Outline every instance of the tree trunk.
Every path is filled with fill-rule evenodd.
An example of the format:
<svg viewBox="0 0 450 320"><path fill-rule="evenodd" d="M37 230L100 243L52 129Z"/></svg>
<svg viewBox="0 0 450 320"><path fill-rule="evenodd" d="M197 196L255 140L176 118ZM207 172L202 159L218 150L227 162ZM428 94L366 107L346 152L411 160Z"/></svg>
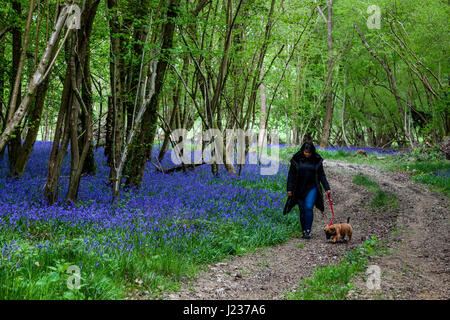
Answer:
<svg viewBox="0 0 450 320"><path fill-rule="evenodd" d="M332 121L333 103L333 92L332 88L333 76L333 49L332 26L332 12L333 0L327 0L328 17L326 18L327 34L328 60L327 64L328 66L328 74L326 84L327 91L326 108L326 112L323 125L322 136L320 146L323 150L327 147L331 128Z"/></svg>
<svg viewBox="0 0 450 320"><path fill-rule="evenodd" d="M90 72L86 69L89 62L89 45L93 22L97 11L100 0L90 1L86 1L81 20L81 24L82 28L77 32L73 34L72 53L69 63L68 69L72 87L71 93L73 97L72 100L72 107L70 111L70 124L71 164L71 171L68 191L66 198L74 202L77 200L78 193L81 176L84 168L84 164L90 149L92 150L92 126L91 122L92 114L92 106L90 82ZM78 135L78 125L80 110L85 114L82 120L85 133L81 144L79 144ZM86 105L80 93L83 81L86 81L84 88L85 99L90 103L90 107ZM87 70L89 74L84 74Z"/></svg>
<svg viewBox="0 0 450 320"><path fill-rule="evenodd" d="M69 129L68 122L69 112L67 110L71 103L71 97L70 93L71 87L71 83L70 78L66 75L64 83L60 107L58 115L50 157L48 167L47 180L44 189L44 199L50 204L54 203L58 197L58 185L62 163L67 152L67 148L69 143Z"/></svg>
<svg viewBox="0 0 450 320"><path fill-rule="evenodd" d="M17 108L17 105L21 103L19 101L21 94L21 88L22 76L30 34L30 29L32 17L33 9L33 5L34 1L32 0L30 2L30 7L28 13L28 17L26 26L24 42L22 48L22 35L20 27L14 27L12 32L13 36L13 68L11 76L13 80L11 84L12 92L11 91L10 105L7 119L9 122ZM12 4L13 10L15 10L17 15L21 17L21 6L20 2L14 1Z"/></svg>
<svg viewBox="0 0 450 320"><path fill-rule="evenodd" d="M260 111L261 112L260 119L259 128L258 143L258 147L262 149L262 146L267 144L267 130L265 126L267 113L266 94L266 88L265 86L262 82L259 87L260 91L260 98L261 102Z"/></svg>
<svg viewBox="0 0 450 320"><path fill-rule="evenodd" d="M271 7L269 12L268 17L267 23L265 28L264 41L259 51L257 64L252 76L252 84L250 89L250 93L248 101L248 106L247 110L244 115L243 124L245 125L244 130L249 128L249 122L250 114L253 110L255 106L256 102L257 91L260 83L264 59L266 55L272 28L273 20L273 15L275 4L275 0L271 0Z"/></svg>
<svg viewBox="0 0 450 320"><path fill-rule="evenodd" d="M151 157L153 144L157 125L157 114L159 102L159 96L161 92L170 55L170 50L173 46L173 38L175 26L175 19L178 14L178 7L181 0L171 0L168 7L167 15L167 19L163 26L161 39L162 37L161 55L157 64L155 84L155 91L145 112L142 119L141 129L137 135L131 147L126 166L127 177L126 184L137 186L141 184L145 170L147 160Z"/></svg>
<svg viewBox="0 0 450 320"><path fill-rule="evenodd" d="M36 95L35 99L34 108L31 110L29 127L25 141L16 160L13 168L12 175L17 176L22 176L24 172L30 155L33 149L38 133L39 128L41 123L42 113L44 106L45 99L47 91L49 84L49 78L47 78L38 89Z"/></svg>
<svg viewBox="0 0 450 320"><path fill-rule="evenodd" d="M414 148L414 144L411 136L408 130L406 117L407 111L403 112L402 102L399 94L398 93L395 78L388 64L374 51L372 49L367 42L365 38L362 34L358 26L355 23L355 29L356 29L361 40L363 44L367 50L382 66L388 78L390 90L394 96L400 114L404 116L403 118L404 124L404 133L407 138L410 142L412 148Z"/></svg>
<svg viewBox="0 0 450 320"><path fill-rule="evenodd" d="M117 168L123 148L123 144L125 137L126 105L127 89L125 77L126 76L125 67L126 45L125 40L126 32L120 24L118 2L117 0L107 0L108 10L111 12L109 22L111 47L110 48L110 75L111 97L108 101L107 128L107 134L105 138L106 142L105 150L110 168L110 182L114 182L118 179L117 172Z"/></svg>
<svg viewBox="0 0 450 320"><path fill-rule="evenodd" d="M20 104L21 100L22 78L22 73L26 55L27 46L22 47L22 31L20 25L15 25L12 29L12 63L10 77L10 91L9 106L5 117L4 128ZM13 135L10 137L7 145L8 149L8 161L10 174L14 169L14 165L20 153L21 143L21 129L19 128L13 131ZM18 17L21 17L22 13L22 7L21 3L17 1L12 1L12 7ZM29 34L29 29L31 20L30 15L32 11L32 4L31 4L28 17L26 35L24 44L28 44Z"/></svg>
<svg viewBox="0 0 450 320"><path fill-rule="evenodd" d="M0 133L3 129L3 127L5 120L6 115L4 115L3 111L8 111L3 109L6 105L6 104L4 100L5 88L5 77L6 69L4 65L4 59L5 47L3 42L0 42L0 127Z"/></svg>
<svg viewBox="0 0 450 320"><path fill-rule="evenodd" d="M347 138L345 130L345 116L346 98L346 73L344 73L343 95L343 100L341 118L341 125L343 137L345 143L348 148L350 148L350 145Z"/></svg>
<svg viewBox="0 0 450 320"><path fill-rule="evenodd" d="M20 104L8 119L5 125L4 130L0 137L0 150L2 150L10 138L11 133L17 128L27 112L32 100L32 98L37 89L42 83L51 71L53 65L50 61L52 56L56 57L59 53L54 51L58 42L60 34L66 20L67 14L67 10L63 9L60 14L58 19L55 24L52 34L46 48L34 73L30 80L26 93Z"/></svg>
<svg viewBox="0 0 450 320"><path fill-rule="evenodd" d="M163 143L159 151L158 157L158 161L162 161L163 158L168 149L170 140L170 132L169 132L164 135L164 138ZM170 117L169 122L170 129L174 128L176 116L179 105L178 106L179 98L179 91L177 95L178 98L174 98L174 103Z"/></svg>
<svg viewBox="0 0 450 320"><path fill-rule="evenodd" d="M99 95L100 105L99 115L98 120L97 135L97 139L95 148L98 148L100 145L102 126L103 127L102 123L103 111L103 104L104 100L102 86L101 82L96 82L94 78L92 76L91 78L93 83Z"/></svg>
<svg viewBox="0 0 450 320"><path fill-rule="evenodd" d="M91 137L92 138L88 139L87 132L93 129L87 127L91 122L93 112L92 89L91 77L90 64L90 43L88 39L87 43L86 56L84 65L83 76L82 85L81 83L82 91L82 99L87 110L87 113L82 107L81 112L81 133L79 136L79 145L81 146L80 150L83 150L85 143L89 144L87 153L86 158L83 165L82 173L89 175L95 175L96 169L94 154L93 135L91 132Z"/></svg>
<svg viewBox="0 0 450 320"><path fill-rule="evenodd" d="M70 43L65 46L68 51L68 56L67 67L60 109L50 159L47 180L44 190L44 196L49 203L55 202L57 198L57 188L62 162L66 154L69 141L71 145L71 162L69 186L66 199L75 202L77 198L80 181L84 163L91 145L92 137L91 114L88 110L80 93L81 85L87 60L87 52L91 34L93 21L95 17L100 0L94 1L86 1L84 9L81 16L81 29L72 33ZM78 127L79 115L81 107L87 116L84 119L86 132L80 149L78 138Z"/></svg>
<svg viewBox="0 0 450 320"><path fill-rule="evenodd" d="M232 40L232 35L234 27L235 19L241 7L242 1L239 1L235 14L233 16L233 8L232 1L228 0L226 9L227 25L227 30L225 35L224 44L223 55L216 80L216 84L214 88L214 92L208 112L207 116L209 124L209 128L221 130L221 122L220 97L225 86L229 65L229 56ZM214 160L218 158L216 154L217 151L222 152L222 159L224 159L224 164L227 172L236 173L233 164L228 162L225 153L224 155L225 147L222 133L221 137L211 137L211 142L213 145L214 151L211 155ZM219 164L213 161L211 167L212 174L215 175L219 173ZM217 114L217 121L215 118L215 114Z"/></svg>

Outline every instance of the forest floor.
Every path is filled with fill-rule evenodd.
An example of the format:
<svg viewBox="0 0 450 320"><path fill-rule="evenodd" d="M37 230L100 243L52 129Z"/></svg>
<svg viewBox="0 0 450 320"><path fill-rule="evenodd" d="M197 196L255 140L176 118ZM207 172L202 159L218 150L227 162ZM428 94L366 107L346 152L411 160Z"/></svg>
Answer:
<svg viewBox="0 0 450 320"><path fill-rule="evenodd" d="M367 275L363 272L353 277L354 287L347 294L348 299L450 299L449 234L449 216L450 208L448 198L443 194L429 190L426 186L410 181L407 173L384 172L375 166L325 160L324 165L328 180L332 188L332 196L336 222L345 222L348 216L354 229L353 240L350 244L344 242L333 244L326 240L323 229L330 221L331 213L327 200L325 213L315 212L312 234L312 238L308 240L296 238L277 246L262 248L252 253L232 257L224 261L209 265L193 279L183 282L179 291L163 294L162 299L184 299L188 300L219 299L246 299L250 300L285 299L286 293L296 291L301 280L312 276L316 267L338 263L345 252L354 249L365 241L373 236L385 244L387 253L371 256L368 265L377 265L381 271L381 290L370 290L366 285ZM352 179L357 173L362 173L379 184L380 189L396 195L399 207L383 212L374 212L368 205L373 195L367 188L355 184ZM297 207L289 214L298 214Z"/></svg>

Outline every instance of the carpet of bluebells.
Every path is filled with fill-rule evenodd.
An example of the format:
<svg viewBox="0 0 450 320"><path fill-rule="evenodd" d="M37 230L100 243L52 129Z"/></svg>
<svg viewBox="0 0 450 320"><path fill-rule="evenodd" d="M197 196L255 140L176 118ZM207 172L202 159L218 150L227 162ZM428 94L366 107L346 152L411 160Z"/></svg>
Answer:
<svg viewBox="0 0 450 320"><path fill-rule="evenodd" d="M122 190L120 197L113 202L111 189L108 183L109 170L101 147L95 151L97 169L95 175L82 177L77 204L64 202L70 169L70 160L68 155L63 165L59 187L59 202L49 206L44 203L42 193L46 179L51 143L37 141L23 178L17 179L8 178L7 154L0 163L0 299L42 298L51 299L122 298L129 286L142 286L151 291L167 289L169 282L191 275L196 266L221 259L227 255L237 254L262 246L275 244L286 240L300 229L295 215L283 216L282 211L285 199L285 186L288 167L281 164L277 175L261 176L258 165L244 165L240 176L230 176L223 168L218 177L212 177L210 166L200 166L191 171L168 174L157 172L152 164L148 163L142 186L138 189ZM81 274L81 287L68 290L65 281L71 281L68 269L72 264L78 266ZM161 164L166 168L173 166L168 152Z"/></svg>
<svg viewBox="0 0 450 320"><path fill-rule="evenodd" d="M288 165L281 161L276 175L261 175L261 167L255 164L244 165L239 176L229 175L222 166L219 176L213 177L210 166L202 165L190 170L165 174L157 171L149 161L140 189L122 189L120 196L113 201L111 188L108 183L109 169L101 147L95 151L96 175L82 177L77 203L64 202L68 185L70 166L69 154L64 161L58 191L59 201L51 206L43 202L43 192L51 146L50 142L37 142L22 178L16 179L8 177L7 153L0 161L0 299L120 299L137 290L157 297L159 292L176 289L181 280L194 275L203 264L221 260L226 256L244 253L259 247L280 243L301 232L297 214L281 215L284 204ZM347 156L362 148L336 149L330 148L320 152L326 158L341 154ZM297 150L280 145L280 154L288 160ZM392 150L364 149L370 155L393 155ZM174 166L169 152L160 164L166 169ZM448 170L432 172L436 176L445 176L448 184ZM153 159L158 153L158 148L154 148Z"/></svg>

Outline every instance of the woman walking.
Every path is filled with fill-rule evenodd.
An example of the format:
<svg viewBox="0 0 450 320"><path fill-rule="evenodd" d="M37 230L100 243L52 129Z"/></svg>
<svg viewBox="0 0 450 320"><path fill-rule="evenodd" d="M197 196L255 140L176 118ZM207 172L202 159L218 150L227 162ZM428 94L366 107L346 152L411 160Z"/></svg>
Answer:
<svg viewBox="0 0 450 320"><path fill-rule="evenodd" d="M320 184L323 186L328 197L331 193L330 187L326 178L322 163L323 159L317 152L312 142L305 142L301 147L300 151L295 154L290 161L290 166L287 183L287 195L292 198L293 202L299 205L300 213L300 221L302 229L302 238L307 239L311 239L311 231L313 220L313 207L316 206L316 208L323 212L324 208L323 194Z"/></svg>

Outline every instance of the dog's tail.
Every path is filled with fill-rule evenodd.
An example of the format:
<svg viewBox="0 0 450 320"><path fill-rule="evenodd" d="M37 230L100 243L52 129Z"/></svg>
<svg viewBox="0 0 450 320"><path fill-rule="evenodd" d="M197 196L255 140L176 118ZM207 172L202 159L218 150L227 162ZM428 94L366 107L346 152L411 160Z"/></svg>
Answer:
<svg viewBox="0 0 450 320"><path fill-rule="evenodd" d="M347 220L347 225L349 223L350 219L350 217L348 217Z"/></svg>

